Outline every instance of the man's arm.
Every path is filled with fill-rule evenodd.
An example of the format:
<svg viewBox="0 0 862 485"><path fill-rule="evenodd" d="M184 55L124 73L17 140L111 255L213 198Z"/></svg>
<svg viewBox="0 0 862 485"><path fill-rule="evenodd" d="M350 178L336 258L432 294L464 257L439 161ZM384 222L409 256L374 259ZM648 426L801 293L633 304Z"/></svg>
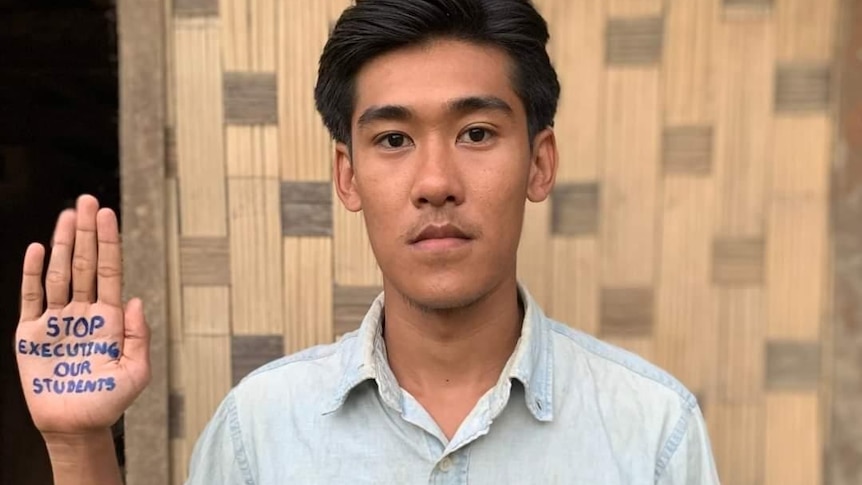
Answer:
<svg viewBox="0 0 862 485"><path fill-rule="evenodd" d="M55 485L89 485L94 484L119 485L123 483L116 457L112 433L109 427L108 429L82 434L43 434L52 466Z"/></svg>

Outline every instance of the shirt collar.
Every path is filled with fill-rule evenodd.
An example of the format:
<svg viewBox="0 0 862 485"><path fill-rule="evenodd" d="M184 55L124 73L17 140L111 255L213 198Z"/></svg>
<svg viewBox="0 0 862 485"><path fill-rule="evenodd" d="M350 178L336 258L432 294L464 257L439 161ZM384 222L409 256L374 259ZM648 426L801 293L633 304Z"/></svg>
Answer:
<svg viewBox="0 0 862 485"><path fill-rule="evenodd" d="M550 323L537 303L522 284L518 284L518 292L524 307L524 317L520 338L497 383L491 394L491 406L502 409L508 400L512 378L519 381L524 388L527 408L538 421L549 421L553 419L553 353ZM389 366L382 334L384 296L382 292L372 303L358 330L343 339L342 367L341 378L325 407L324 414L335 412L346 402L352 390L365 381L372 380L376 382L378 391L385 404L397 412L403 413L402 392Z"/></svg>

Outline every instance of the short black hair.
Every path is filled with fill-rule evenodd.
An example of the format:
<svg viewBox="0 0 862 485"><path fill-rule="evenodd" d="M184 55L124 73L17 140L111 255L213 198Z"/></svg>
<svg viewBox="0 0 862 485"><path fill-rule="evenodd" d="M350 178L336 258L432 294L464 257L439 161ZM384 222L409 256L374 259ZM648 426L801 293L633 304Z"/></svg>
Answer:
<svg viewBox="0 0 862 485"><path fill-rule="evenodd" d="M513 88L525 107L530 141L539 131L553 125L560 93L560 85L546 49L549 38L547 23L529 0L357 0L355 5L346 9L335 25L321 55L315 95L316 107L334 140L350 145L351 138L351 121L355 105L355 81L357 73L366 63L379 56L398 49L424 43L434 39L447 38L497 47L505 51L511 59L514 69L512 77Z"/></svg>

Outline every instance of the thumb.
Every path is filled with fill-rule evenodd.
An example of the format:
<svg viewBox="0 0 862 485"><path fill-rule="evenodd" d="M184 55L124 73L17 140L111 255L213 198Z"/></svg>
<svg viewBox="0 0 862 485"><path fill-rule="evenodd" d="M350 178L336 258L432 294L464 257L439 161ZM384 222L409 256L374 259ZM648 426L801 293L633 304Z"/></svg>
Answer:
<svg viewBox="0 0 862 485"><path fill-rule="evenodd" d="M150 334L149 328L145 320L142 300L135 298L127 302L124 319L125 320L124 331L123 358L133 362L143 364L149 369L149 356Z"/></svg>

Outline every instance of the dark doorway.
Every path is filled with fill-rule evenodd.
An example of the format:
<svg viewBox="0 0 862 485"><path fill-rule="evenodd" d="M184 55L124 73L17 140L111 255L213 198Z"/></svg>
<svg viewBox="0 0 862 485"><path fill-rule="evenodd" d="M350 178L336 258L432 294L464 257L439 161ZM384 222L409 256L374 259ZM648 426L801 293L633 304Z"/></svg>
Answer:
<svg viewBox="0 0 862 485"><path fill-rule="evenodd" d="M72 206L78 194L90 193L98 197L104 206L119 209L118 102L115 6L113 0L0 0L0 255L0 341L4 347L0 355L0 485L40 485L53 483L42 439L33 426L24 403L12 348L13 337L18 318L20 270L25 248L30 241L49 243L55 217L62 209Z"/></svg>

